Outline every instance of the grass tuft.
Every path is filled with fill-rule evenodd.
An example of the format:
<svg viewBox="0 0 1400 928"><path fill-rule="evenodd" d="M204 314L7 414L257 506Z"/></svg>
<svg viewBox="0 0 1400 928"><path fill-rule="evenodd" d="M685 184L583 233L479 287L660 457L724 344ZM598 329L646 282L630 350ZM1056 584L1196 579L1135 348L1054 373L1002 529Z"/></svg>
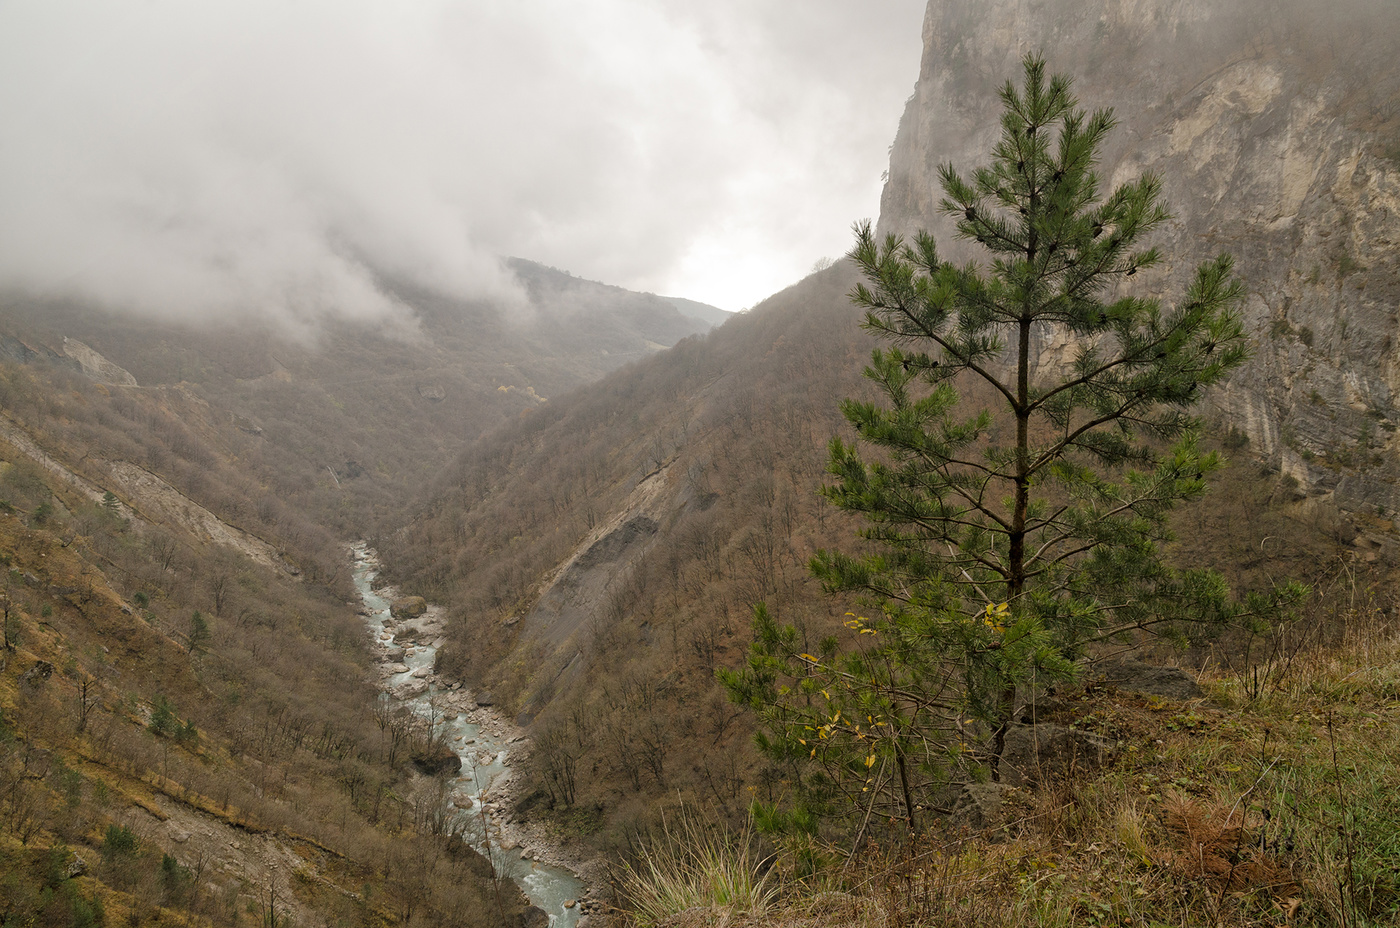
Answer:
<svg viewBox="0 0 1400 928"><path fill-rule="evenodd" d="M684 912L700 909L723 910L727 917L764 915L776 898L777 888L759 851L752 830L747 827L736 835L683 808L673 817L663 818L661 829L654 839L642 844L633 862L626 864L619 883L633 923L641 928L664 925Z"/></svg>

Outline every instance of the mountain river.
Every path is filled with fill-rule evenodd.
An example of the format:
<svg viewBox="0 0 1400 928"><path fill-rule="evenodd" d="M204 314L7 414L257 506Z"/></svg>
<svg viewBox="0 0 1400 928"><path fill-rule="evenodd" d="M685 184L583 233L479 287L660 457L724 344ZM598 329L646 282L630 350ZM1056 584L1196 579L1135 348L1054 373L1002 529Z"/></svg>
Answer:
<svg viewBox="0 0 1400 928"><path fill-rule="evenodd" d="M509 779L509 760L513 749L521 749L524 736L486 709L480 709L461 684L441 685L432 674L440 636L440 619L431 614L400 622L390 616L390 602L372 587L378 566L377 555L362 542L351 547L354 582L365 607L366 620L383 670L382 686L387 697L398 701L423 718L434 719L441 737L462 759L460 774L450 782L451 797L466 839L492 863L498 873L515 881L533 904L548 914L553 928L571 928L577 924L584 910L585 884L568 870L540 862L537 848L522 850L501 821L504 783ZM409 640L395 642L395 632Z"/></svg>

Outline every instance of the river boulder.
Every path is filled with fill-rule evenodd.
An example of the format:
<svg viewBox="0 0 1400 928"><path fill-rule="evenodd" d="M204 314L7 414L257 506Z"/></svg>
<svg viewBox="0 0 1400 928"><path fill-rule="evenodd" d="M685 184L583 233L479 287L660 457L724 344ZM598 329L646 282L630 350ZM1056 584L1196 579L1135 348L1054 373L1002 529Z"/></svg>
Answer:
<svg viewBox="0 0 1400 928"><path fill-rule="evenodd" d="M446 774L454 774L460 771L462 766L461 758L449 748L440 744L430 749L415 751L411 756L412 763L423 775L434 776Z"/></svg>
<svg viewBox="0 0 1400 928"><path fill-rule="evenodd" d="M392 616L399 618L413 618L423 615L427 610L427 604L422 596L409 596L394 601L389 608Z"/></svg>

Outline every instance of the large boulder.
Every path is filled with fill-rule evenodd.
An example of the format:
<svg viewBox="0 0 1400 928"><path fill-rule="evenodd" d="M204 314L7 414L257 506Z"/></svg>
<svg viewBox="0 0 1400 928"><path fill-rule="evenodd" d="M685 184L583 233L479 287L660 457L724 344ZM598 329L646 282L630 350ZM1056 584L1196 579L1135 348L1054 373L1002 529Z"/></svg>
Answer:
<svg viewBox="0 0 1400 928"><path fill-rule="evenodd" d="M390 694L397 700L404 701L416 698L427 692L430 684L421 680L410 680L393 689Z"/></svg>
<svg viewBox="0 0 1400 928"><path fill-rule="evenodd" d="M397 618L413 618L423 615L427 610L427 604L422 596L408 596L394 601L390 607L391 615Z"/></svg>
<svg viewBox="0 0 1400 928"><path fill-rule="evenodd" d="M21 675L20 682L27 686L37 688L41 686L51 678L54 672L54 667L49 661L39 660L31 668Z"/></svg>

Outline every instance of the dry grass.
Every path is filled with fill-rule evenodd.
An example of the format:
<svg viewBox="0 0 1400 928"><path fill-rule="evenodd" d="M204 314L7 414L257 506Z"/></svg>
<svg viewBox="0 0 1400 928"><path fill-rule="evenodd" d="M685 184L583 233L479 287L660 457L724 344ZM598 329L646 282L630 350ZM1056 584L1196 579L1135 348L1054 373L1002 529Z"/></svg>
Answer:
<svg viewBox="0 0 1400 928"><path fill-rule="evenodd" d="M752 832L746 829L735 836L683 808L674 817L662 819L660 833L642 846L632 863L625 864L618 882L634 923L643 928L697 924L737 924L746 919L764 918L776 895L776 881L770 879L769 862L762 859Z"/></svg>

